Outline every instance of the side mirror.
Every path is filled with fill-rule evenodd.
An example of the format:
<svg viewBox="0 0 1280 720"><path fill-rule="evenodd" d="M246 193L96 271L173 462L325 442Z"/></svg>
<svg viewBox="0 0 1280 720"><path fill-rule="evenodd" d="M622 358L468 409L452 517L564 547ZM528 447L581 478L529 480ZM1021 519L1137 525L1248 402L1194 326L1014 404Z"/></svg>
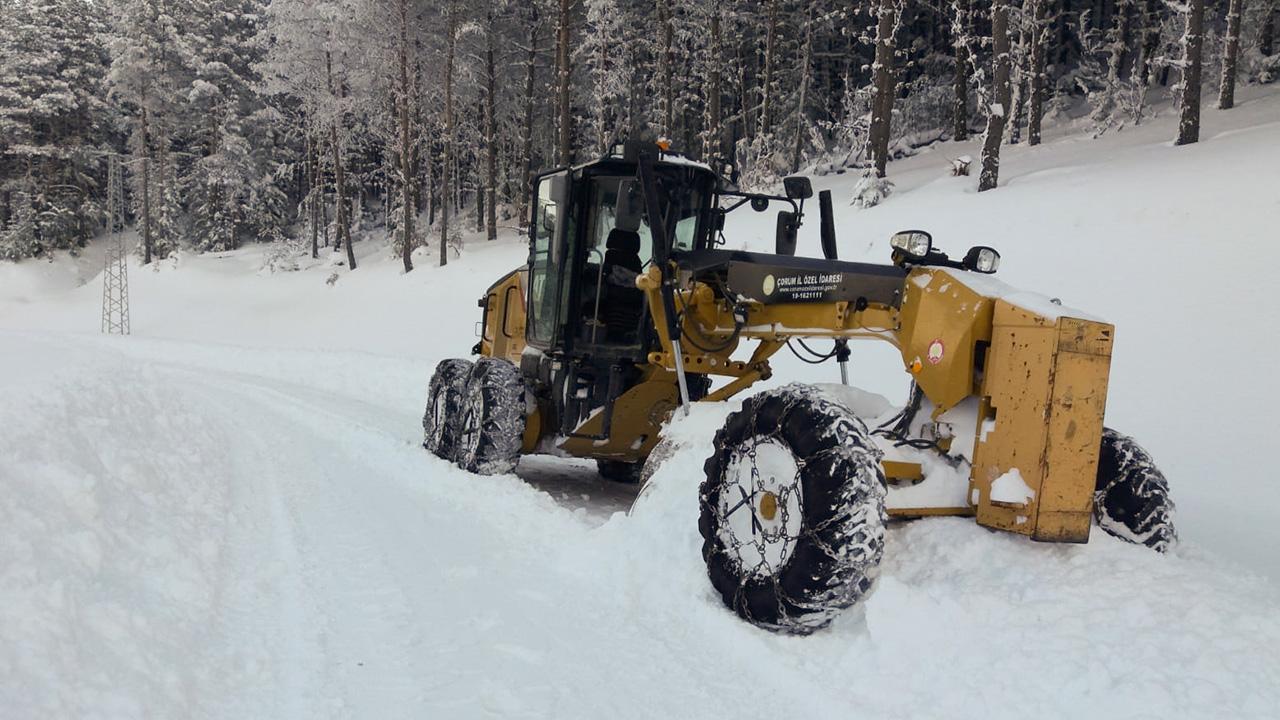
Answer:
<svg viewBox="0 0 1280 720"><path fill-rule="evenodd" d="M919 230L907 230L898 232L891 236L890 243L895 250L913 259L920 259L926 257L932 249L932 238L929 233Z"/></svg>
<svg viewBox="0 0 1280 720"><path fill-rule="evenodd" d="M566 174L562 172L548 177L543 181L548 183L551 201L560 204L564 204L567 200L567 194L568 184Z"/></svg>
<svg viewBox="0 0 1280 720"><path fill-rule="evenodd" d="M541 212L541 225L543 229L549 233L555 232L556 219L555 206L550 204L542 205Z"/></svg>
<svg viewBox="0 0 1280 720"><path fill-rule="evenodd" d="M999 268L1000 255L995 249L985 246L975 246L968 251L962 263L965 269L984 274L994 274Z"/></svg>
<svg viewBox="0 0 1280 720"><path fill-rule="evenodd" d="M804 176L790 176L783 179L785 194L787 198L794 200L803 200L811 198L813 194L811 183L808 177Z"/></svg>
<svg viewBox="0 0 1280 720"><path fill-rule="evenodd" d="M641 191L636 180L628 178L620 181L618 187L615 214L615 228L637 233L641 225L643 206L643 200Z"/></svg>
<svg viewBox="0 0 1280 720"><path fill-rule="evenodd" d="M794 256L796 252L798 230L799 226L796 213L789 211L779 211L777 218L775 252L779 255Z"/></svg>

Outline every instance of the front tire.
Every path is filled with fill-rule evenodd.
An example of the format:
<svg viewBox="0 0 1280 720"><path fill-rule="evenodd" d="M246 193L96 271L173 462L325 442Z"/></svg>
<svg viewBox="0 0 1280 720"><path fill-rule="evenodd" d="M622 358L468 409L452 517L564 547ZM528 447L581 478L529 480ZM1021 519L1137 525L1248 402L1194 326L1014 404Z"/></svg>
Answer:
<svg viewBox="0 0 1280 720"><path fill-rule="evenodd" d="M459 466L468 471L486 475L511 473L519 459L525 425L525 404L523 380L517 367L504 359L481 357L476 362L468 378L461 409L456 460Z"/></svg>
<svg viewBox="0 0 1280 720"><path fill-rule="evenodd" d="M427 403L423 419L424 437L423 446L438 457L453 460L458 430L458 418L466 383L473 366L471 361L463 359L446 359L438 364L430 380Z"/></svg>
<svg viewBox="0 0 1280 720"><path fill-rule="evenodd" d="M864 424L846 408L824 398L814 387L790 385L746 399L741 410L731 415L714 439L715 452L705 463L706 478L701 487L699 529L704 540L703 553L711 582L726 604L748 622L772 630L805 635L829 624L837 612L863 599L872 586L882 556L886 521L885 484L880 455Z"/></svg>
<svg viewBox="0 0 1280 720"><path fill-rule="evenodd" d="M1172 548L1177 543L1177 533L1173 523L1175 506L1170 497L1168 482L1155 464L1150 454L1130 437L1104 427L1094 499L1094 514L1096 522L1105 532L1128 542L1144 545L1162 553Z"/></svg>

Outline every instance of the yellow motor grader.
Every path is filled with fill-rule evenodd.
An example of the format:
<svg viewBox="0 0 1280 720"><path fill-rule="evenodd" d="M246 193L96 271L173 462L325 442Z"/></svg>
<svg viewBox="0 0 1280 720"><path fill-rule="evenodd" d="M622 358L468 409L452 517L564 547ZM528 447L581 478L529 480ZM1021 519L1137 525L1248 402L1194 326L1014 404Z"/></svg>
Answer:
<svg viewBox="0 0 1280 720"><path fill-rule="evenodd" d="M495 282L480 300L482 337L473 349L476 360L443 360L432 376L423 424L425 448L482 475L511 472L521 454L546 452L596 459L605 478L634 481L662 438L664 425L683 405L726 401L772 375L770 358L785 346L815 361L836 360L844 385L823 387L793 384L749 395L710 442L701 485L699 525L710 579L728 606L756 625L789 632L810 633L866 594L880 564L887 519L940 515L973 516L978 524L1051 542L1087 542L1094 519L1106 532L1164 551L1176 541L1166 482L1142 447L1103 426L1114 326L995 280L1000 255L990 247L974 247L956 261L934 247L929 233L913 229L893 235L888 265L839 261L829 191L819 195L823 259L795 257L796 241L812 187L807 177L786 177L781 195L740 192L711 169L654 143L628 142L594 162L545 172L534 179L528 262ZM913 389L900 409L848 386L849 340L882 340L896 347ZM745 207L761 213L777 203L775 254L728 249L723 234L726 215Z"/></svg>

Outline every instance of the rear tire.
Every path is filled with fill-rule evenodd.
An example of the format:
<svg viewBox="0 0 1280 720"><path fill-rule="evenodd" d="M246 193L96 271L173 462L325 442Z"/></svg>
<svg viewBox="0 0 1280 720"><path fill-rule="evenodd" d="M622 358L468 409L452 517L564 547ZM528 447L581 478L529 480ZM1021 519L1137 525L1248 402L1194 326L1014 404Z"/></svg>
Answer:
<svg viewBox="0 0 1280 720"><path fill-rule="evenodd" d="M468 471L486 475L511 473L519 459L525 425L525 404L523 380L515 365L503 359L481 357L475 363L468 378L461 406L456 456L457 465Z"/></svg>
<svg viewBox="0 0 1280 720"><path fill-rule="evenodd" d="M467 380L474 363L465 359L446 359L438 364L430 380L428 396L423 420L424 436L423 447L439 457L452 460L456 444L460 407Z"/></svg>
<svg viewBox="0 0 1280 720"><path fill-rule="evenodd" d="M1163 554L1177 543L1177 534L1173 522L1175 506L1170 498L1167 480L1156 466L1150 454L1130 437L1104 427L1094 500L1094 516L1098 524L1105 532L1128 542L1145 545Z"/></svg>
<svg viewBox="0 0 1280 720"><path fill-rule="evenodd" d="M828 625L837 613L861 600L872 586L882 556L886 521L885 482L878 451L863 423L846 408L828 400L810 386L790 385L746 399L741 410L731 415L714 439L715 452L705 463L706 478L701 487L699 529L704 540L703 554L711 581L725 603L747 621L770 630L806 634Z"/></svg>

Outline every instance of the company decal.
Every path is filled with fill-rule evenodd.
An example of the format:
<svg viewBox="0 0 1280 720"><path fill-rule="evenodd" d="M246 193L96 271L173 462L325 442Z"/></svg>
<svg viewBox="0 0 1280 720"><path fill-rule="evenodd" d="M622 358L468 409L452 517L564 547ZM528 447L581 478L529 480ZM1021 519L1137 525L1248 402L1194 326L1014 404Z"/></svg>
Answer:
<svg viewBox="0 0 1280 720"><path fill-rule="evenodd" d="M942 361L945 353L945 345L941 339L936 339L928 346L927 357L930 364L937 365Z"/></svg>

